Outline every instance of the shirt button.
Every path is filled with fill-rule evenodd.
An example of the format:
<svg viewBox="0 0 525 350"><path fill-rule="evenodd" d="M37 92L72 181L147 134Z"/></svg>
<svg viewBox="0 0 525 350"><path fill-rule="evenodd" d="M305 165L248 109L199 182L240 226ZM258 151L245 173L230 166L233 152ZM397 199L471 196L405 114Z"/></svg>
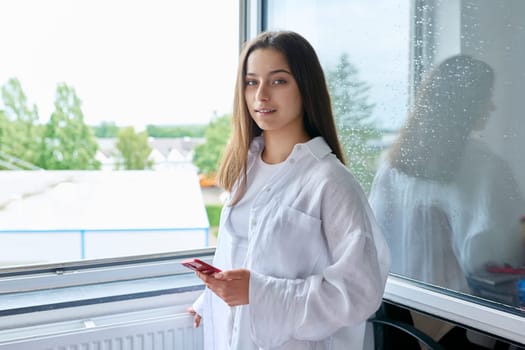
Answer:
<svg viewBox="0 0 525 350"><path fill-rule="evenodd" d="M264 190L267 192L268 192L272 189L270 187L266 187Z"/></svg>

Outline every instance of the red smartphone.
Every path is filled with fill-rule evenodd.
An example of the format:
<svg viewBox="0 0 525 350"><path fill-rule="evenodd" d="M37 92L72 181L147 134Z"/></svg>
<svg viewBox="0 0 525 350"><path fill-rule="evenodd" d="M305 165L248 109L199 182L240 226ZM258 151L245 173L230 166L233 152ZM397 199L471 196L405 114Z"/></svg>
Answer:
<svg viewBox="0 0 525 350"><path fill-rule="evenodd" d="M192 259L187 259L182 261L181 264L195 271L197 271L205 274L210 275L214 273L221 272L221 270L199 259L195 258L190 258Z"/></svg>

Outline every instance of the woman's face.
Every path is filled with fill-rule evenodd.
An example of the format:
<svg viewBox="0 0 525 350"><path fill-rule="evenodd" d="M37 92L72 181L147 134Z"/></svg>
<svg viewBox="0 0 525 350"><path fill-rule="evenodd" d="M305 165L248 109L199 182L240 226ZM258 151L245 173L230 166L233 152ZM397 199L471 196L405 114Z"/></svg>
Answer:
<svg viewBox="0 0 525 350"><path fill-rule="evenodd" d="M285 56L275 49L267 48L263 49L257 49L250 54L246 63L245 90L245 101L250 114L255 123L266 133L280 131L297 133L303 130L303 112L301 95L295 79L292 74Z"/></svg>
<svg viewBox="0 0 525 350"><path fill-rule="evenodd" d="M478 131L484 130L492 112L496 111L495 105L492 99L492 97L486 104L483 109L480 113L481 114L478 120L475 125L473 130Z"/></svg>

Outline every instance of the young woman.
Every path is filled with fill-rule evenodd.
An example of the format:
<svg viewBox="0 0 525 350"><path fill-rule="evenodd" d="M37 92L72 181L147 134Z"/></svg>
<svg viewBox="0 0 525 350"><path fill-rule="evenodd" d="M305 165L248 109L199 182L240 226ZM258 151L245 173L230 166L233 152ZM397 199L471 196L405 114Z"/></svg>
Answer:
<svg viewBox="0 0 525 350"><path fill-rule="evenodd" d="M206 349L360 349L363 345L365 321L380 305L389 266L389 253L361 188L343 163L343 155L338 141L323 71L313 48L304 38L294 32L265 32L246 44L240 58L234 105L232 137L226 149L218 179L229 195L221 216L218 244L213 264L224 271L211 276L197 273L208 287L190 311L195 314L196 327L203 319Z"/></svg>

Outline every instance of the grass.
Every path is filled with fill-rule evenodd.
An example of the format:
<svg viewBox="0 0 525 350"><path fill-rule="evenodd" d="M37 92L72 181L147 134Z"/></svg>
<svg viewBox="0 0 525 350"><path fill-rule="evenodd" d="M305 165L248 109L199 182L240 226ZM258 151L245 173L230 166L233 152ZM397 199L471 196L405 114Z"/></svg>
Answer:
<svg viewBox="0 0 525 350"><path fill-rule="evenodd" d="M210 230L216 237L220 220L220 216L222 208L222 205L209 205L211 204L205 206L210 226Z"/></svg>

